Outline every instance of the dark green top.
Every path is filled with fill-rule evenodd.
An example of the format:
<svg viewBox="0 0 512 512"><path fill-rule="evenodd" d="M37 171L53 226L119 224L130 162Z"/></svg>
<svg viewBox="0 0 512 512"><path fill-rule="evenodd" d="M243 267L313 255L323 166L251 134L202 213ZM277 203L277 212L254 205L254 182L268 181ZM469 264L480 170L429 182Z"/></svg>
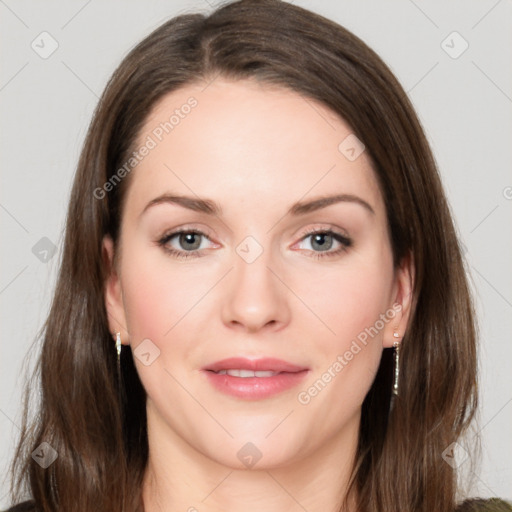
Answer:
<svg viewBox="0 0 512 512"><path fill-rule="evenodd" d="M512 512L512 504L497 498L486 499L472 498L473 499L468 499L458 506L455 512ZM37 512L33 501L26 501L24 502L12 507L4 512Z"/></svg>
<svg viewBox="0 0 512 512"><path fill-rule="evenodd" d="M496 498L488 499L477 499L473 498L465 501L457 507L456 512L507 512L512 511L512 504L508 502Z"/></svg>

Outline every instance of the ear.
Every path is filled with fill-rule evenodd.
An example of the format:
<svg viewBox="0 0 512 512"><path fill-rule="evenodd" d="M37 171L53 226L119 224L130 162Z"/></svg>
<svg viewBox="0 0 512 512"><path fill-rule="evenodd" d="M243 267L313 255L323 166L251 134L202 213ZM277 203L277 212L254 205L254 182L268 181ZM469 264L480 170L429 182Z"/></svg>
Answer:
<svg viewBox="0 0 512 512"><path fill-rule="evenodd" d="M102 242L102 255L105 266L107 270L107 276L104 289L104 297L108 320L109 329L115 340L115 333L120 332L122 343L126 345L129 344L129 336L126 325L126 320L122 294L122 290L117 268L114 263L115 247L110 235L105 235Z"/></svg>
<svg viewBox="0 0 512 512"><path fill-rule="evenodd" d="M391 314L386 316L389 320L385 326L383 334L383 344L384 348L392 347L395 341L401 343L408 325L412 308L412 295L414 287L415 271L413 254L409 253L403 259L398 268L396 269L390 307L387 311ZM396 331L398 337L393 336ZM393 310L395 315L391 317Z"/></svg>

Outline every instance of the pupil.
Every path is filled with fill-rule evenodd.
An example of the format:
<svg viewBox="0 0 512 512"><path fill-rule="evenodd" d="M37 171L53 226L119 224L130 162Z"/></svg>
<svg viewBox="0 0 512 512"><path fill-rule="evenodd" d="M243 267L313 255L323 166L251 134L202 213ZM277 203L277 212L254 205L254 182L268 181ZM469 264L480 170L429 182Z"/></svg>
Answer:
<svg viewBox="0 0 512 512"><path fill-rule="evenodd" d="M318 244L319 248L323 250L327 250L331 248L332 244L332 239L331 235L327 234L315 234L313 238L313 244L312 242L313 249L315 244ZM328 242L325 241L325 238L329 238Z"/></svg>
<svg viewBox="0 0 512 512"><path fill-rule="evenodd" d="M185 233L187 234L182 234L180 238L180 242L184 248L192 249L196 249L198 248L200 244L199 237L197 234L193 233ZM191 246L193 247L188 246L187 248L187 244L193 245ZM194 240L197 236L197 241L196 239L194 243Z"/></svg>

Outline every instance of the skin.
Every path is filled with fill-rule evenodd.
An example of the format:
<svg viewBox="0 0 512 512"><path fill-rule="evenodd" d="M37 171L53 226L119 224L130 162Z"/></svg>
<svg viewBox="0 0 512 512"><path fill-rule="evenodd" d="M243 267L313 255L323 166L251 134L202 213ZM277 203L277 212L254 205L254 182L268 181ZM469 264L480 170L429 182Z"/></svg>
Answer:
<svg viewBox="0 0 512 512"><path fill-rule="evenodd" d="M233 82L218 77L213 83L189 85L164 97L152 111L138 137L140 143L192 95L199 103L137 166L133 171L122 217L118 266L112 266L104 295L112 332L121 332L123 343L135 348L147 338L161 353L148 367L135 357L137 371L146 390L150 456L142 490L146 511L321 511L339 510L355 454L362 402L376 374L383 348L393 346L395 328L401 341L409 318L413 268L409 263L394 269L384 202L366 151L351 162L337 149L341 141L352 132L349 126L329 109L290 90L247 81ZM250 401L222 394L210 385L200 369L205 365L230 356L277 357L310 369L300 386L266 399ZM396 303L402 310L379 331L308 404L299 403L298 396L324 374L364 329L371 326ZM205 232L195 258L176 259L157 243L164 234L183 226ZM147 203L165 192L207 198L219 204L223 214L210 215L170 203L156 204L142 213ZM368 202L374 213L356 202L343 201L297 217L285 214L293 203L338 193L351 194ZM307 232L312 229L337 231L352 239L352 245L339 254L318 259L314 255L337 251L342 244L326 237L323 250ZM249 235L261 245L262 254L250 264L235 249ZM250 441L263 455L249 470L236 455ZM175 237L166 246L185 252L195 243ZM115 251L110 237L104 237L104 258L111 265Z"/></svg>

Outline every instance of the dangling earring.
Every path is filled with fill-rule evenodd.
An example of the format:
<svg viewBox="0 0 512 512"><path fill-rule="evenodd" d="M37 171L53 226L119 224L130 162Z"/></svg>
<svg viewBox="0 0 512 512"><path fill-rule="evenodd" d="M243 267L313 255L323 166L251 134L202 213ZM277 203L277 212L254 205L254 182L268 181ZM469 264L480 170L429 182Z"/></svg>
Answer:
<svg viewBox="0 0 512 512"><path fill-rule="evenodd" d="M394 349L395 368L393 388L393 395L398 396L399 371L399 363L400 343L398 340L395 340L393 344ZM398 333L396 327L393 335L396 339L400 337Z"/></svg>
<svg viewBox="0 0 512 512"><path fill-rule="evenodd" d="M116 335L116 343L117 359L117 363L118 375L120 378L120 366L121 346L121 337L120 332L117 332Z"/></svg>

